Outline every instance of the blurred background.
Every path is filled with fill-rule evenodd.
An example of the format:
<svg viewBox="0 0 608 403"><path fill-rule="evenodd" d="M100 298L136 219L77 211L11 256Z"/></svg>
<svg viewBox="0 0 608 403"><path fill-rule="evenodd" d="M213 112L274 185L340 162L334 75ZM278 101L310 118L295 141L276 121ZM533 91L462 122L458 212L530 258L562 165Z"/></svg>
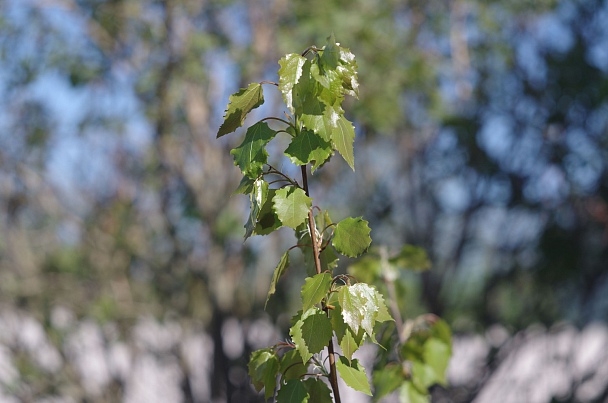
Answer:
<svg viewBox="0 0 608 403"><path fill-rule="evenodd" d="M253 81L277 80L278 58L313 45L322 46L331 33L357 56L361 100L347 99L346 115L357 127L354 174L339 156L309 179L314 203L330 210L334 219L362 215L370 222L374 244L397 249L403 242L426 248L434 267L428 273L403 275L398 289L405 318L429 311L446 319L454 331L454 356L448 373L449 387L433 389L434 402L607 402L608 394L608 1L329 0L0 0L0 402L263 402L248 382L246 364L250 352L284 339L304 280L297 258L264 312L271 275L284 249L296 243L289 231L243 241L248 198L231 194L241 178L228 151L240 143L241 132L215 140L229 95ZM266 103L249 119L284 113L278 90L265 86ZM275 155L276 164L288 166L287 161Z"/></svg>

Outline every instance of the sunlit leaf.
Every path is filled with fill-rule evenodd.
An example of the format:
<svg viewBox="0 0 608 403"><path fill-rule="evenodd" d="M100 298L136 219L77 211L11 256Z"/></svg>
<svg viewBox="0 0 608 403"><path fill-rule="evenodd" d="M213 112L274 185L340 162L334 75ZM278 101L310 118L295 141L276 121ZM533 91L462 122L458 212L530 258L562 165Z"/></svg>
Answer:
<svg viewBox="0 0 608 403"><path fill-rule="evenodd" d="M251 83L247 88L243 88L229 97L229 103L224 116L224 121L220 127L217 134L217 138L235 131L237 128L241 127L248 113L252 110L258 107L264 103L263 93L261 84L257 83Z"/></svg>
<svg viewBox="0 0 608 403"><path fill-rule="evenodd" d="M279 89L283 96L284 101L291 113L295 113L295 109L293 105L293 92L294 86L298 83L303 71L303 67L307 59L298 54L286 54L279 62L280 68L278 73L279 75Z"/></svg>

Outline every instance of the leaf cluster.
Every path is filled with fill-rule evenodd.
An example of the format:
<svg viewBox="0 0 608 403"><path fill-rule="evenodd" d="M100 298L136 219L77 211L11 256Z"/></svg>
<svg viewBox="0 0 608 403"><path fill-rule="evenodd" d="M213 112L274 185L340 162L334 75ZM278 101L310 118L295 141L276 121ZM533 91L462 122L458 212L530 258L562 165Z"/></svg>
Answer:
<svg viewBox="0 0 608 403"><path fill-rule="evenodd" d="M283 253L273 273L267 297L266 305L276 291L279 281L291 265L290 252L298 248L305 257L306 277L301 290L302 309L293 317L289 340L252 353L249 363L249 374L256 390L264 392L267 399L274 396L278 380L277 402L330 402L337 397L338 389L336 378L338 374L349 387L371 396L372 389L362 365L353 355L367 339L379 345L377 333L382 324L393 320L382 294L372 285L357 281L354 276L333 273L340 255L355 258L367 252L372 242L368 222L361 217L348 217L335 223L327 212L314 205L308 191L306 165L313 172L321 168L337 151L354 171L354 127L345 117L341 105L346 95L358 97L357 67L354 55L336 42L332 34L323 48L310 47L301 54L288 54L279 61L279 83L273 83L281 93L286 107L285 119L267 117L248 127L241 143L231 151L235 164L244 176L235 192L249 197L250 209L245 228L245 239L253 235L267 235L282 227L290 227L296 235L296 244ZM233 132L243 125L249 113L264 103L262 83L253 83L230 96L223 123L218 130L217 138ZM302 168L302 183L268 163L267 145L281 133L290 136L291 140L283 154L294 164ZM416 338L420 342L400 352L412 363L430 362L430 369L439 371L434 345L426 352L426 341ZM425 269L428 261L415 250L404 249L395 259L395 265L410 262L414 266ZM324 347L333 352L334 336L341 348L343 355L329 355L329 370L321 356ZM442 381L439 376L422 378L414 386L427 387L429 382ZM322 381L320 377L328 377L332 390ZM270 121L284 126L277 129L269 125ZM391 389L381 385L380 391Z"/></svg>

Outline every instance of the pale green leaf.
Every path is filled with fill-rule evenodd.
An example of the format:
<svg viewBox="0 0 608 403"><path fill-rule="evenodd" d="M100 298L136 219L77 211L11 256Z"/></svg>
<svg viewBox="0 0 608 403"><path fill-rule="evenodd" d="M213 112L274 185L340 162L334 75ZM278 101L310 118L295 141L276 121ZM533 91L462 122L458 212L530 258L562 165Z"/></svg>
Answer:
<svg viewBox="0 0 608 403"><path fill-rule="evenodd" d="M342 114L336 122L336 128L331 131L331 139L335 148L342 156L354 172L354 142L355 134L354 127L351 122L346 119Z"/></svg>
<svg viewBox="0 0 608 403"><path fill-rule="evenodd" d="M332 242L333 245L339 253L349 257L357 257L367 250L371 243L371 239L370 235L371 230L368 225L368 222L360 217L355 218L349 217L339 222L336 226Z"/></svg>
<svg viewBox="0 0 608 403"><path fill-rule="evenodd" d="M333 279L329 273L321 273L314 276L306 278L304 286L302 287L301 294L304 312L308 311L308 309L321 302L325 297L329 291Z"/></svg>
<svg viewBox="0 0 608 403"><path fill-rule="evenodd" d="M310 208L312 203L312 199L306 195L306 193L302 189L291 186L277 190L273 199L274 207L273 207L280 221L285 225L295 229L306 220Z"/></svg>
<svg viewBox="0 0 608 403"><path fill-rule="evenodd" d="M405 381L402 385L399 391L400 400L403 402L412 403L430 403L430 395L420 392L414 385L412 381Z"/></svg>
<svg viewBox="0 0 608 403"><path fill-rule="evenodd" d="M245 138L241 144L230 152L234 159L234 164L240 168L243 174L253 179L257 178L262 172L263 165L266 164L268 155L265 149L266 145L274 138L277 132L273 130L264 122L259 122L248 128Z"/></svg>
<svg viewBox="0 0 608 403"><path fill-rule="evenodd" d="M304 165L312 163L311 172L313 172L331 156L333 150L331 143L324 140L317 134L310 130L304 130L294 138L293 138L285 153L295 165Z"/></svg>
<svg viewBox="0 0 608 403"><path fill-rule="evenodd" d="M266 309L266 306L270 298L275 292L277 283L280 278L285 272L289 265L289 251L286 251L282 256L277 266L274 271L271 282L270 287L264 309Z"/></svg>
<svg viewBox="0 0 608 403"><path fill-rule="evenodd" d="M304 384L299 380L289 380L286 384L282 385L277 394L277 403L305 403L309 402L310 396Z"/></svg>
<svg viewBox="0 0 608 403"><path fill-rule="evenodd" d="M358 391L366 394L370 396L372 395L368 379L367 378L364 367L355 359L349 362L345 357L340 356L336 363L336 367L341 377L348 386Z"/></svg>
<svg viewBox="0 0 608 403"><path fill-rule="evenodd" d="M347 270L349 274L355 277L357 281L366 283L371 284L375 283L380 277L382 268L380 259L376 256L365 255L365 256L359 259L354 263L348 266Z"/></svg>
<svg viewBox="0 0 608 403"><path fill-rule="evenodd" d="M374 388L374 401L379 401L384 396L389 394L401 386L406 379L401 365L390 365L383 368L379 368L374 371L372 376Z"/></svg>
<svg viewBox="0 0 608 403"><path fill-rule="evenodd" d="M390 259L389 260L390 263L398 267L415 271L424 271L430 269L431 263L424 249L411 245L405 244L398 254Z"/></svg>
<svg viewBox="0 0 608 403"><path fill-rule="evenodd" d="M248 365L249 375L255 388L258 392L265 388L265 397L267 399L273 396L276 383L276 378L279 368L279 360L275 353L270 349L263 349L252 352Z"/></svg>
<svg viewBox="0 0 608 403"><path fill-rule="evenodd" d="M247 88L243 88L238 92L229 97L229 103L224 116L224 121L220 127L217 134L217 138L235 131L237 128L241 127L248 113L252 110L258 107L264 103L263 93L261 84L257 83L251 83Z"/></svg>
<svg viewBox="0 0 608 403"><path fill-rule="evenodd" d="M290 334L298 352L302 358L303 362L307 362L311 358L313 354L320 352L328 343L332 334L332 329L330 321L324 311L314 307L303 313L299 319L290 329Z"/></svg>

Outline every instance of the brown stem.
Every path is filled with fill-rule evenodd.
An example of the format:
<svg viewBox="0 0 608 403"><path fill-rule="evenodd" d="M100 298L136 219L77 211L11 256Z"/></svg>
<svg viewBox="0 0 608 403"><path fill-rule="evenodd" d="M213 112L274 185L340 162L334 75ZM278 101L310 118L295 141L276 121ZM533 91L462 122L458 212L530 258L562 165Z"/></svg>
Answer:
<svg viewBox="0 0 608 403"><path fill-rule="evenodd" d="M329 379L333 392L335 403L341 403L341 401L337 377L337 371L335 361L335 355L334 350L333 341L330 337L327 347L329 359L330 373ZM308 213L308 225L312 243L313 253L316 272L317 274L321 274L321 267L319 253L319 247L316 234L316 228L312 207ZM302 175L302 181L304 190L307 196L310 197L308 186L306 165L302 165L301 169ZM329 316L328 308L323 303L323 308Z"/></svg>

